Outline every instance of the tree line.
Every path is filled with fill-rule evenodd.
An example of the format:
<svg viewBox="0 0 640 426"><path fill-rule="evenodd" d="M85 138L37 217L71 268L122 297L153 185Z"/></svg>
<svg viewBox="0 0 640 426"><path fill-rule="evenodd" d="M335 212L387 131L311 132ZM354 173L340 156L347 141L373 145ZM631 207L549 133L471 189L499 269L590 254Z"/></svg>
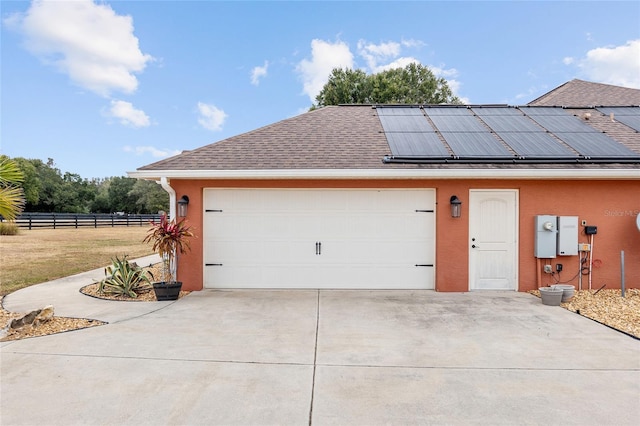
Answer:
<svg viewBox="0 0 640 426"><path fill-rule="evenodd" d="M53 159L49 158L46 163L39 159L28 159L19 157L11 158L0 156L3 162L13 162L22 175L22 180L17 184L22 190L24 203L22 210L28 212L69 213L108 213L121 212L133 214L154 214L160 211L169 211L169 196L167 192L154 182L124 177L94 178L90 179L83 178L78 174L67 172L63 173L56 167Z"/></svg>

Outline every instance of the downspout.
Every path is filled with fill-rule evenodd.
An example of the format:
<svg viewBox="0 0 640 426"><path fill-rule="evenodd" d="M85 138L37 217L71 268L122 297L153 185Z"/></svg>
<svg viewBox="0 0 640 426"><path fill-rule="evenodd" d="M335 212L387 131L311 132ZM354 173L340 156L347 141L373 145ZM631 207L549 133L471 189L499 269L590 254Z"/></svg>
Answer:
<svg viewBox="0 0 640 426"><path fill-rule="evenodd" d="M165 191L169 194L170 198L169 203L169 215L168 219L171 221L176 217L176 195L175 190L171 187L167 178L162 176L159 183ZM177 262L176 253L174 253L173 258L175 262L168 262L169 264L170 276L177 278ZM167 262L167 259L163 259L163 262Z"/></svg>
<svg viewBox="0 0 640 426"><path fill-rule="evenodd" d="M165 177L161 177L159 183L165 191L169 194L170 198L169 203L169 215L168 219L173 220L176 216L176 194L174 189L169 185L169 180Z"/></svg>

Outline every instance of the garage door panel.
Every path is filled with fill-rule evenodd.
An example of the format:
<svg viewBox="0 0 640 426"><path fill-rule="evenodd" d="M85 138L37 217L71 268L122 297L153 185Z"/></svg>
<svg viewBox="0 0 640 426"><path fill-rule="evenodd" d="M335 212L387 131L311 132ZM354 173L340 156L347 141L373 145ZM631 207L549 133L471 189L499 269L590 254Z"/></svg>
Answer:
<svg viewBox="0 0 640 426"><path fill-rule="evenodd" d="M315 245L311 242L289 241L281 240L279 241L218 241L214 243L208 241L207 259L208 263L222 263L226 265L230 263L241 264L255 264L287 263L303 261L315 255Z"/></svg>
<svg viewBox="0 0 640 426"><path fill-rule="evenodd" d="M347 264L359 263L393 265L391 264L406 265L420 263L426 263L433 260L433 253L424 241L392 241L380 242L371 240L355 241L340 241L324 240L321 246L322 260L330 262L342 261Z"/></svg>
<svg viewBox="0 0 640 426"><path fill-rule="evenodd" d="M213 266L216 270L209 273L216 283L216 288L249 288L300 289L305 288L336 289L418 289L433 288L433 282L429 274L425 274L425 268L413 266L408 273L405 267L372 267L368 265L336 265L332 268L317 269L316 265L303 265L285 267L281 265L239 266L227 269ZM425 275L428 281L425 283Z"/></svg>
<svg viewBox="0 0 640 426"><path fill-rule="evenodd" d="M434 288L434 267L415 267L415 265L433 265L435 257L435 238L434 190L329 190L207 189L205 193L205 220L203 237L205 264L223 265L205 267L205 288Z"/></svg>

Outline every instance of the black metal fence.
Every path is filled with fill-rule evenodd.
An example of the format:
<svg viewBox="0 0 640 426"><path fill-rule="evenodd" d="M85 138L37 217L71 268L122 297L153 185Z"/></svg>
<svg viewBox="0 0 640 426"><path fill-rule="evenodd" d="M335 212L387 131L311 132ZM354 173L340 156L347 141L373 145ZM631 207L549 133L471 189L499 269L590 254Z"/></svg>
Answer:
<svg viewBox="0 0 640 426"><path fill-rule="evenodd" d="M151 220L158 221L161 215L145 214L136 215L132 214L84 214L62 213L22 213L14 222L21 228L31 229L48 228L67 228L92 227L96 228L101 227L132 226L147 226Z"/></svg>

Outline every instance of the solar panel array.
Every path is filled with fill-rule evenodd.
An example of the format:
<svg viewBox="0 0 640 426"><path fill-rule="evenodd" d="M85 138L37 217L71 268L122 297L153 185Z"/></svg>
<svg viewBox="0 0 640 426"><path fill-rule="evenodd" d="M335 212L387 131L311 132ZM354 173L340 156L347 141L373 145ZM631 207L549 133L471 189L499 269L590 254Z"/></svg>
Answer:
<svg viewBox="0 0 640 426"><path fill-rule="evenodd" d="M523 107L521 109L534 120L551 132L586 158L597 157L621 157L638 155L618 142L588 125L576 117L567 113L564 109L556 107Z"/></svg>
<svg viewBox="0 0 640 426"><path fill-rule="evenodd" d="M636 131L640 133L640 108L636 107L598 107L597 110L605 115L609 115L613 114L613 119L618 121L630 127Z"/></svg>
<svg viewBox="0 0 640 426"><path fill-rule="evenodd" d="M393 153L402 153L402 155L411 157L420 156L428 157L433 156L441 157L451 155L446 148L441 142L437 134L426 119L420 108L402 107L386 107L384 108L378 108L378 115L384 129L390 147Z"/></svg>
<svg viewBox="0 0 640 426"><path fill-rule="evenodd" d="M550 107L519 107L497 106L472 107L462 106L434 106L414 107L380 106L376 108L394 158L431 160L486 161L576 161L595 158L606 161L624 157L640 159L640 155L583 122L562 108ZM628 111L615 110L622 123L624 117L638 117L638 109Z"/></svg>

